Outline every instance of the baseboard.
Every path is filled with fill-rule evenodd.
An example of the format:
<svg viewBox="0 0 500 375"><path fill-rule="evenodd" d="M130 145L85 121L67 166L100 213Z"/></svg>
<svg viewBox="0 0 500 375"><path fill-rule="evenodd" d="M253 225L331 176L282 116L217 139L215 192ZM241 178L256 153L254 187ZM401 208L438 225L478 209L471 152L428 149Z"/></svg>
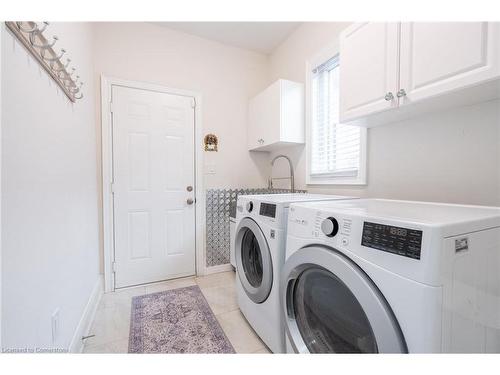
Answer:
<svg viewBox="0 0 500 375"><path fill-rule="evenodd" d="M234 270L233 266L229 263L227 264L219 265L205 268L205 275L211 274L215 273L226 272Z"/></svg>
<svg viewBox="0 0 500 375"><path fill-rule="evenodd" d="M103 276L99 274L99 277L92 291L86 306L82 314L82 316L78 324L70 344L69 349L69 353L81 353L83 350L83 342L82 337L88 335L98 306L103 293Z"/></svg>

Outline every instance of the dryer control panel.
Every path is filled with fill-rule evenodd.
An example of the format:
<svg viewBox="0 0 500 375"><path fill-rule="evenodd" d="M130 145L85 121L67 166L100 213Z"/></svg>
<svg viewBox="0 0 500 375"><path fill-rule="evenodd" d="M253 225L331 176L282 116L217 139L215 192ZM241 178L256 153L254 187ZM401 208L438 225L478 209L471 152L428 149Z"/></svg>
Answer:
<svg viewBox="0 0 500 375"><path fill-rule="evenodd" d="M420 259L422 239L422 231L370 222L365 221L363 225L362 238L361 245L383 251L392 253L403 256L409 257L415 259Z"/></svg>

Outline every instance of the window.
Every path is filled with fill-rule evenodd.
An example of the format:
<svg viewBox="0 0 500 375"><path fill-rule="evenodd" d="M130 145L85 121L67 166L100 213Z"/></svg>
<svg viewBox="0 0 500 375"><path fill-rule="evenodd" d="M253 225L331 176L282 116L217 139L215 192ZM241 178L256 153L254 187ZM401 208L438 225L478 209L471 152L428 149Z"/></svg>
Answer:
<svg viewBox="0 0 500 375"><path fill-rule="evenodd" d="M338 54L328 59L323 59L320 64L309 64L309 93L308 97L309 114L308 144L309 148L308 183L313 184L365 184L365 163L366 129L355 126L346 125L339 123L339 55Z"/></svg>

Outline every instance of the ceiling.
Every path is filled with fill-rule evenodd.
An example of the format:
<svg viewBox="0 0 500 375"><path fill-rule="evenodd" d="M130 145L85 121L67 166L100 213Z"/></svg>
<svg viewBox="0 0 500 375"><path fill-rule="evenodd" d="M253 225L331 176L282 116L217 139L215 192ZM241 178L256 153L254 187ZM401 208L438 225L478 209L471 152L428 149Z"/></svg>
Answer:
<svg viewBox="0 0 500 375"><path fill-rule="evenodd" d="M157 25L185 32L190 34L217 41L232 46L251 50L266 54L270 53L294 31L301 23L299 22L156 22Z"/></svg>

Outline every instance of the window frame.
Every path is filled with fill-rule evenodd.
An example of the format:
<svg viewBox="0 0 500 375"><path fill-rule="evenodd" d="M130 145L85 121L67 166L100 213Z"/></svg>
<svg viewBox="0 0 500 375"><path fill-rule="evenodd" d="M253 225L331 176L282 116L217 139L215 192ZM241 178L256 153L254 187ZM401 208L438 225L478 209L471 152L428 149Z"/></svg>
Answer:
<svg viewBox="0 0 500 375"><path fill-rule="evenodd" d="M360 136L360 161L358 173L356 177L335 175L326 175L320 176L311 174L312 152L311 143L312 139L311 135L312 129L312 83L313 75L312 70L316 67L338 54L339 54L339 46L338 42L326 47L319 53L306 61L305 101L306 149L306 185L367 185L367 128L360 127L361 131ZM339 56L340 70L342 62L341 56Z"/></svg>

